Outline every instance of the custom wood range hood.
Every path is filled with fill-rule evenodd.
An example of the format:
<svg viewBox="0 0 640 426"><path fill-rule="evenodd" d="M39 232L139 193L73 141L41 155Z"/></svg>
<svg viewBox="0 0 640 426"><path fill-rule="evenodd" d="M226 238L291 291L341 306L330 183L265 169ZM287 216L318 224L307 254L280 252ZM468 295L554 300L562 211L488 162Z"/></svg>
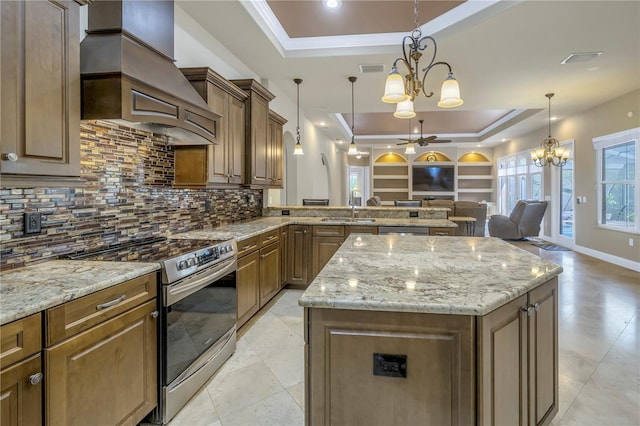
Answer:
<svg viewBox="0 0 640 426"><path fill-rule="evenodd" d="M215 143L216 131L216 121L220 116L210 110L205 102L174 64L174 4L172 0L100 0L89 4L87 35L80 45L81 65L82 119L103 119L113 121L124 120L124 125L166 135L170 144L181 145L199 145Z"/></svg>

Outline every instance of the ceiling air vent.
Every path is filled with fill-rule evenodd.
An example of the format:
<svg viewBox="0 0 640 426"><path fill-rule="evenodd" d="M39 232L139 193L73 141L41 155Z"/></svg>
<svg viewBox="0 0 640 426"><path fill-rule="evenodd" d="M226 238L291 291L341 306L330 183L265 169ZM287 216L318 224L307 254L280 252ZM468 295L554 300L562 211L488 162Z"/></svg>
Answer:
<svg viewBox="0 0 640 426"><path fill-rule="evenodd" d="M379 73L384 72L384 65L361 65L363 64L359 65L360 71L362 74L369 73Z"/></svg>
<svg viewBox="0 0 640 426"><path fill-rule="evenodd" d="M588 62L604 53L600 51L598 52L593 52L573 53L560 62L562 64L566 64L582 62Z"/></svg>

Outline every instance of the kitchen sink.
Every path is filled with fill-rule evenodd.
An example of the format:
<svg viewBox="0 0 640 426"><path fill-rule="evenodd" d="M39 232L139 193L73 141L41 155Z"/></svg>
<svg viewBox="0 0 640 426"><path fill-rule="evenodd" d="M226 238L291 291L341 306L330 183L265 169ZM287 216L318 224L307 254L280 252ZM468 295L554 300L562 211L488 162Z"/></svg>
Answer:
<svg viewBox="0 0 640 426"><path fill-rule="evenodd" d="M326 217L322 219L321 220L321 221L326 222L341 222L362 223L374 223L376 219L370 218L346 218L330 217Z"/></svg>

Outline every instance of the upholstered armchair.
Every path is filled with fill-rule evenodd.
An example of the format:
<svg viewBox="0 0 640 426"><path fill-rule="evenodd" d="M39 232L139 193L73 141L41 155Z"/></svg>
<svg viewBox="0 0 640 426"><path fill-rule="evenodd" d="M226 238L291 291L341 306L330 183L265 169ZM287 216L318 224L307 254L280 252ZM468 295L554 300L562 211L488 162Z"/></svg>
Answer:
<svg viewBox="0 0 640 426"><path fill-rule="evenodd" d="M376 196L374 195L366 201L366 205L369 206L382 206L381 198L378 196Z"/></svg>
<svg viewBox="0 0 640 426"><path fill-rule="evenodd" d="M510 215L511 216L497 215L492 215L489 220L488 225L489 234L494 237L510 240L517 240L532 236L538 236L541 222L547 207L547 201L529 200L531 201L520 200L516 204Z"/></svg>

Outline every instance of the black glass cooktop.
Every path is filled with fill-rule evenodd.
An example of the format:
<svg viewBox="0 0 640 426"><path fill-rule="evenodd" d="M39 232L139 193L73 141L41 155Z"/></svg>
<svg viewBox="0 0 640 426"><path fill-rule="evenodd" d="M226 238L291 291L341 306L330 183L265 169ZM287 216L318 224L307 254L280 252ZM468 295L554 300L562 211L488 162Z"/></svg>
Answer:
<svg viewBox="0 0 640 426"><path fill-rule="evenodd" d="M152 238L135 240L117 245L98 249L79 252L74 253L67 256L67 259L78 260L122 261L159 262L176 257L198 250L210 247L223 241L219 240L169 239L171 238L159 237L161 238Z"/></svg>

